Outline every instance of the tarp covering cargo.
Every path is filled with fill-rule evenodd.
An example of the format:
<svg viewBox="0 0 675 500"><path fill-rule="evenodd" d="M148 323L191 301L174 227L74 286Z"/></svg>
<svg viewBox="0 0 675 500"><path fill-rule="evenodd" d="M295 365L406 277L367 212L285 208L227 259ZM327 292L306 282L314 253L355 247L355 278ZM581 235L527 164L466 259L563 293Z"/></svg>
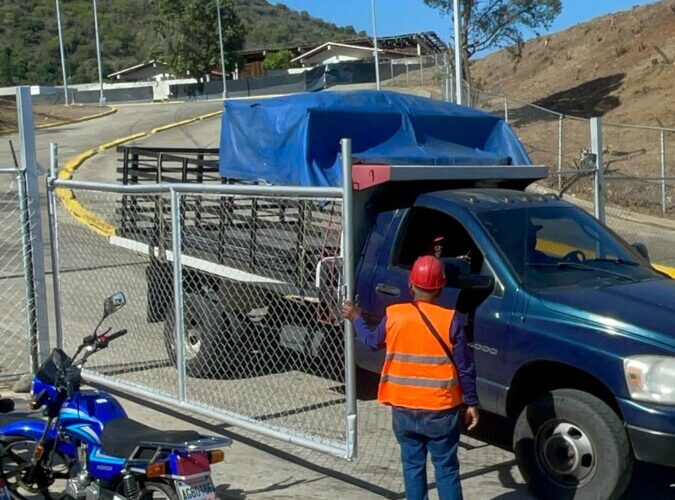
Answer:
<svg viewBox="0 0 675 500"><path fill-rule="evenodd" d="M220 177L242 180L264 180L273 184L323 186L341 186L340 138L350 138L353 142L353 155L356 162L375 164L408 165L530 165L529 158L515 135L504 121L487 113L441 101L393 92L361 91L335 92L331 91L300 94L269 99L230 101L225 103L222 121L220 149Z"/></svg>

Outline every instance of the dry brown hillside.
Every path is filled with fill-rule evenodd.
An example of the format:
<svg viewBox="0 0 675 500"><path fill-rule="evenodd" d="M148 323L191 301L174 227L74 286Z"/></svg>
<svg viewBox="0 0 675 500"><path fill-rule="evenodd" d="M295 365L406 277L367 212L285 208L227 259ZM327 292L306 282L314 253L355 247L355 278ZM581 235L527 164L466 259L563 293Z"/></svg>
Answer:
<svg viewBox="0 0 675 500"><path fill-rule="evenodd" d="M472 63L474 87L509 96L509 122L520 138L534 162L548 165L556 169L559 163L558 132L562 129L562 169L578 168L582 151L590 146L588 120L579 121L567 117L603 116L603 142L606 171L610 176L607 192L610 202L636 210L662 213L661 152L661 131L616 127L610 123L675 127L675 0L666 0L595 19L560 32L531 40L524 45L521 58L516 60L504 49ZM666 188L666 216L675 213L675 137L675 132L664 132ZM569 183L569 193L588 198L592 197L592 179L571 175L562 179L562 190ZM475 92L471 99L475 106L502 115L505 100ZM516 99L567 115L560 123L557 116L523 104ZM558 182L552 181L551 187L559 188Z"/></svg>
<svg viewBox="0 0 675 500"><path fill-rule="evenodd" d="M667 0L594 19L560 32L531 40L525 44L521 58L518 62L503 50L476 61L472 67L473 75L478 85L570 115L583 116L604 115L613 121L637 124L649 124L675 127L675 0Z"/></svg>

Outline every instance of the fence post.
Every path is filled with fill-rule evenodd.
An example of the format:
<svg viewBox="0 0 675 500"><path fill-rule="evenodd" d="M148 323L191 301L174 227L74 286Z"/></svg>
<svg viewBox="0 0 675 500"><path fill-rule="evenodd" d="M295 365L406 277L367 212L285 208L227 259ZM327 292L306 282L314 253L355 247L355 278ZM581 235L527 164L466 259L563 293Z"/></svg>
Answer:
<svg viewBox="0 0 675 500"><path fill-rule="evenodd" d="M452 79L451 75L447 74L446 73L444 80L445 83L444 96L445 101L450 102L451 102L451 95Z"/></svg>
<svg viewBox="0 0 675 500"><path fill-rule="evenodd" d="M342 155L343 183L343 207L342 214L343 240L342 249L344 284L343 297L350 300L354 300L355 289L354 284L354 254L353 229L354 225L352 171L352 143L350 139L342 139L341 143ZM356 458L357 448L357 416L356 393L356 377L354 353L354 334L353 327L350 321L344 320L345 361L345 389L347 413L347 459Z"/></svg>
<svg viewBox="0 0 675 500"><path fill-rule="evenodd" d="M594 189L594 199L595 217L602 222L605 223L605 206L604 171L602 133L601 118L595 117L590 119L591 135L591 144L592 152L595 156L596 170Z"/></svg>
<svg viewBox="0 0 675 500"><path fill-rule="evenodd" d="M172 237L173 269L174 293L174 323L176 339L176 363L178 374L178 400L184 403L186 394L185 338L184 325L184 311L182 269L181 226L180 216L181 217L179 194L175 189L171 188L170 192Z"/></svg>
<svg viewBox="0 0 675 500"><path fill-rule="evenodd" d="M504 119L507 124L508 124L509 120L508 107L508 97L506 96L504 96Z"/></svg>
<svg viewBox="0 0 675 500"><path fill-rule="evenodd" d="M24 258L29 326L29 337L31 348L31 368L35 371L39 365L50 354L44 260L37 162L31 93L28 85L17 88L16 98L20 143L21 143L20 184L25 186L21 197L22 231L24 250Z"/></svg>
<svg viewBox="0 0 675 500"><path fill-rule="evenodd" d="M423 69L423 57L421 54L419 58L420 62L420 85L423 86L424 86Z"/></svg>
<svg viewBox="0 0 675 500"><path fill-rule="evenodd" d="M661 197L662 211L665 216L667 209L667 197L666 174L666 158L665 135L665 130L661 129L660 132L660 149L661 183L662 190Z"/></svg>
<svg viewBox="0 0 675 500"><path fill-rule="evenodd" d="M46 188L48 204L49 227L51 258L54 312L56 331L56 347L63 350L63 335L61 309L60 278L59 250L58 237L58 228L56 207L57 207L55 191L53 183L57 177L58 167L58 147L56 143L50 143L50 169L46 184Z"/></svg>
<svg viewBox="0 0 675 500"><path fill-rule="evenodd" d="M564 116L560 113L558 123L558 146L557 157L558 167L558 189L560 193L562 186L562 180L563 148L563 122Z"/></svg>

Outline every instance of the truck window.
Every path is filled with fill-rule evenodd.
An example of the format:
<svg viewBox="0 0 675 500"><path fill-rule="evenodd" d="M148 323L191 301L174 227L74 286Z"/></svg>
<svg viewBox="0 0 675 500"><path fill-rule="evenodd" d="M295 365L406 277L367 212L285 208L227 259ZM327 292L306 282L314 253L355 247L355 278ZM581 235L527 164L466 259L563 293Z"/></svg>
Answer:
<svg viewBox="0 0 675 500"><path fill-rule="evenodd" d="M392 265L408 270L419 256L433 254L438 249L440 253L439 258L444 261L450 261L458 266L462 274L480 274L483 262L483 256L466 230L456 219L442 212L425 208L417 207L410 210L404 222L395 247Z"/></svg>
<svg viewBox="0 0 675 500"><path fill-rule="evenodd" d="M566 286L601 286L611 282L626 282L660 278L658 274L645 264L630 246L588 214L579 209L571 207L534 207L491 211L480 213L479 218L499 247L513 269L525 285L534 288L544 288Z"/></svg>

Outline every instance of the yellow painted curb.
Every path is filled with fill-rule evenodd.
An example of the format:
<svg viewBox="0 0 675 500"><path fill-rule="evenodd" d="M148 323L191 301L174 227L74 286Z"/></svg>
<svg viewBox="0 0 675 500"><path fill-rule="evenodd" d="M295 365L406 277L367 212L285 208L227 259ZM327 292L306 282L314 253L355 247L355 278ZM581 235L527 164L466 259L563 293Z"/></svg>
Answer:
<svg viewBox="0 0 675 500"><path fill-rule="evenodd" d="M66 188L56 188L56 194L66 209L76 220L89 227L97 233L105 237L109 237L115 234L115 227L97 217L86 209L77 199L71 190ZM58 177L66 180L71 179L74 172L86 160L97 154L97 149L90 149L78 155L66 163L63 169L59 172Z"/></svg>
<svg viewBox="0 0 675 500"><path fill-rule="evenodd" d="M653 264L653 267L662 272L668 275L672 278L675 279L675 268L656 264Z"/></svg>
<svg viewBox="0 0 675 500"><path fill-rule="evenodd" d="M206 114L198 117L198 120L202 121L202 120L217 116L222 114L224 112L222 111L217 111L215 112Z"/></svg>
<svg viewBox="0 0 675 500"><path fill-rule="evenodd" d="M199 120L199 117L195 117L197 118L193 118L177 122L159 127L152 129L150 133L153 134L173 128L174 128L195 122L195 121Z"/></svg>
<svg viewBox="0 0 675 500"><path fill-rule="evenodd" d="M116 228L96 215L86 209L77 199L71 189L65 188L56 188L56 194L61 201L65 209L77 220L102 236L108 238L115 235ZM60 171L57 177L67 180L72 179L73 173L88 159L95 155L99 152L127 142L147 135L147 132L140 132L132 135L116 139L92 149L87 150L68 161ZM151 130L152 134L190 123L203 120L217 115L222 113L222 111L218 111L156 128Z"/></svg>
<svg viewBox="0 0 675 500"><path fill-rule="evenodd" d="M98 151L103 151L124 143L136 139L146 136L146 132L141 132L129 136L123 137L101 145L98 147Z"/></svg>

